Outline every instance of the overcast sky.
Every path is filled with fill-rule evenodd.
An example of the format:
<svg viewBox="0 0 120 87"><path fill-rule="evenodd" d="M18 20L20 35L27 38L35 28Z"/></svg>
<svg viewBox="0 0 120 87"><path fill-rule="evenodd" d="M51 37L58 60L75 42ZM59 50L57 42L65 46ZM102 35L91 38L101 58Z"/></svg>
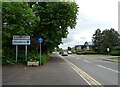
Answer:
<svg viewBox="0 0 120 87"><path fill-rule="evenodd" d="M120 0L76 0L77 3L79 7L78 17L77 21L77 25L76 25L75 29L69 29L69 34L67 38L65 39L63 39L63 44L62 44L58 46L64 48L62 49L67 49L68 46L74 47L76 45L82 45L86 42L84 41L91 42L92 40L92 36L95 32L95 30L99 28L100 29L102 30L107 29L113 28L118 31L118 3Z"/></svg>

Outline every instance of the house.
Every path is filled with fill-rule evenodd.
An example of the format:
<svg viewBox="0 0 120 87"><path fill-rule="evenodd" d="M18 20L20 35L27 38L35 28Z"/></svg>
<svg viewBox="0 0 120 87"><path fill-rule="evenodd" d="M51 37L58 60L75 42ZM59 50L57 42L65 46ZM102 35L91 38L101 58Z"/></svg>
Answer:
<svg viewBox="0 0 120 87"><path fill-rule="evenodd" d="M84 45L75 45L75 50L79 51L83 49L84 47Z"/></svg>
<svg viewBox="0 0 120 87"><path fill-rule="evenodd" d="M91 51L93 47L93 43L91 42L85 42L84 45L75 45L75 50L79 51L84 50L89 51L90 49Z"/></svg>
<svg viewBox="0 0 120 87"><path fill-rule="evenodd" d="M89 51L90 49L91 51L93 47L93 43L91 42L85 42L84 44L84 48L82 49Z"/></svg>

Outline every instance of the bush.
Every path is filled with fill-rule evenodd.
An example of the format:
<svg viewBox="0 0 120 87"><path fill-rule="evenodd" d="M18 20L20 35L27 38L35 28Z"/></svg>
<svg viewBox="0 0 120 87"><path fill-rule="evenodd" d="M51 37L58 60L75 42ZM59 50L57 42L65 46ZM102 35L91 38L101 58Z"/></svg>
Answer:
<svg viewBox="0 0 120 87"><path fill-rule="evenodd" d="M40 61L40 54L30 54L28 58L28 61ZM50 57L48 53L48 55L46 54L42 54L41 57L41 63L42 65L46 63Z"/></svg>
<svg viewBox="0 0 120 87"><path fill-rule="evenodd" d="M93 54L97 54L93 51L79 51L81 52L77 52L77 54L82 55Z"/></svg>
<svg viewBox="0 0 120 87"><path fill-rule="evenodd" d="M31 61L31 62L35 61L39 61L39 55L34 53L32 54L30 54L27 59L27 61Z"/></svg>
<svg viewBox="0 0 120 87"><path fill-rule="evenodd" d="M110 54L111 55L116 56L120 56L120 47L116 46L117 47L114 47Z"/></svg>
<svg viewBox="0 0 120 87"><path fill-rule="evenodd" d="M48 54L42 54L41 59L41 63L44 64L47 62L50 57L50 55Z"/></svg>
<svg viewBox="0 0 120 87"><path fill-rule="evenodd" d="M15 50L7 49L9 48L4 48L4 50L2 50L2 64L14 64L16 62L15 59Z"/></svg>
<svg viewBox="0 0 120 87"><path fill-rule="evenodd" d="M120 56L120 50L115 50L111 51L110 55L116 56Z"/></svg>

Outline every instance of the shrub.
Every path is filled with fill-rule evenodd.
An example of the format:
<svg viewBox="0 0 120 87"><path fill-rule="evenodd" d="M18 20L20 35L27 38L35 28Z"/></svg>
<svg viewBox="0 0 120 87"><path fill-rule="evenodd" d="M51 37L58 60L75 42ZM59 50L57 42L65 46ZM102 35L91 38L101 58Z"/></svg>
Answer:
<svg viewBox="0 0 120 87"><path fill-rule="evenodd" d="M28 58L28 61L40 61L40 54L30 54ZM45 64L48 60L50 56L46 54L42 54L41 57L41 63L42 65Z"/></svg>
<svg viewBox="0 0 120 87"><path fill-rule="evenodd" d="M4 50L2 50L2 64L14 64L16 62L15 59L15 50L11 50L11 49L4 48Z"/></svg>
<svg viewBox="0 0 120 87"><path fill-rule="evenodd" d="M81 52L77 52L77 54L85 55L90 54L97 54L93 51L79 51Z"/></svg>
<svg viewBox="0 0 120 87"><path fill-rule="evenodd" d="M27 59L27 60L32 62L35 61L39 61L39 55L37 54L30 54Z"/></svg>
<svg viewBox="0 0 120 87"><path fill-rule="evenodd" d="M120 56L120 47L119 46L115 46L117 47L114 47L110 54L114 56Z"/></svg>
<svg viewBox="0 0 120 87"><path fill-rule="evenodd" d="M50 57L50 55L48 54L42 54L41 59L41 63L44 64L47 62Z"/></svg>

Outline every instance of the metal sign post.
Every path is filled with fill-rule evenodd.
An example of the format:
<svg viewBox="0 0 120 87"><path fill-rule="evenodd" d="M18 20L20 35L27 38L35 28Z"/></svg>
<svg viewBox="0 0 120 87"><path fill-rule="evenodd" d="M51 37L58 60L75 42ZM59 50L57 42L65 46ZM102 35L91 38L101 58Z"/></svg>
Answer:
<svg viewBox="0 0 120 87"><path fill-rule="evenodd" d="M17 63L18 51L18 46L16 44L16 61Z"/></svg>
<svg viewBox="0 0 120 87"><path fill-rule="evenodd" d="M26 61L27 63L27 46L26 44L25 51L25 55Z"/></svg>
<svg viewBox="0 0 120 87"><path fill-rule="evenodd" d="M18 45L25 45L25 57L27 62L27 45L30 45L30 36L25 36L15 35L13 36L12 45L16 45L16 63L18 60Z"/></svg>
<svg viewBox="0 0 120 87"><path fill-rule="evenodd" d="M40 44L40 56L39 63L41 67L41 44L43 41L43 39L41 38L39 38L38 41Z"/></svg>
<svg viewBox="0 0 120 87"><path fill-rule="evenodd" d="M41 65L41 42L40 44L40 67Z"/></svg>

